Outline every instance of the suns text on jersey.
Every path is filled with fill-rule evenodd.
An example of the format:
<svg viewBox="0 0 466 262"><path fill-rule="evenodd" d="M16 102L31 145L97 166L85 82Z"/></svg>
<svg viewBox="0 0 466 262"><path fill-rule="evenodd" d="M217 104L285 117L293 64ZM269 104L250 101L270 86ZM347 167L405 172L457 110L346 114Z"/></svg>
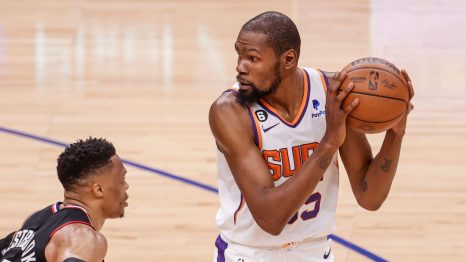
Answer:
<svg viewBox="0 0 466 262"><path fill-rule="evenodd" d="M275 181L279 180L282 176L287 177L293 176L300 168L303 163L307 160L317 147L318 147L319 143L315 142L314 143L310 143L294 146L289 151L289 148L285 148L272 150L263 150L262 155L268 166L270 170L273 180ZM294 168L291 167L291 159L293 162Z"/></svg>

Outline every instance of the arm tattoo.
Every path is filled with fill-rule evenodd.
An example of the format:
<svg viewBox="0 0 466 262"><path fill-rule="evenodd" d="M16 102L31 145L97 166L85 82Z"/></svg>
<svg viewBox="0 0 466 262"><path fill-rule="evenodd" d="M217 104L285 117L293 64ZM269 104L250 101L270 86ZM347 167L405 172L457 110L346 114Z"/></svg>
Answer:
<svg viewBox="0 0 466 262"><path fill-rule="evenodd" d="M390 168L392 160L388 160L390 159L385 158L385 162L384 164L380 166L382 171L386 173L390 171Z"/></svg>
<svg viewBox="0 0 466 262"><path fill-rule="evenodd" d="M332 159L331 157L322 157L316 160L318 161L316 163L318 167L324 170L326 170L330 164Z"/></svg>
<svg viewBox="0 0 466 262"><path fill-rule="evenodd" d="M69 257L71 258L67 258L62 262L87 262L85 261L75 257Z"/></svg>
<svg viewBox="0 0 466 262"><path fill-rule="evenodd" d="M364 179L365 180L361 181L361 188L363 192L366 192L368 187L367 181Z"/></svg>

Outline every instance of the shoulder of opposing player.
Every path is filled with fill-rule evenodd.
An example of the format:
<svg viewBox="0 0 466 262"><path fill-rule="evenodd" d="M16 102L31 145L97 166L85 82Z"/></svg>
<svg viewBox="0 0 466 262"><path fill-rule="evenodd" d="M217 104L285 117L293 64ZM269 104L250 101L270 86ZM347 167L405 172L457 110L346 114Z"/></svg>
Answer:
<svg viewBox="0 0 466 262"><path fill-rule="evenodd" d="M73 223L75 224L70 224L63 227L55 233L49 243L53 245L58 253L63 253L60 251L72 252L70 253L81 252L85 252L80 256L87 256L91 258L104 258L107 250L107 241L105 237L100 233L96 231L91 227L85 224Z"/></svg>

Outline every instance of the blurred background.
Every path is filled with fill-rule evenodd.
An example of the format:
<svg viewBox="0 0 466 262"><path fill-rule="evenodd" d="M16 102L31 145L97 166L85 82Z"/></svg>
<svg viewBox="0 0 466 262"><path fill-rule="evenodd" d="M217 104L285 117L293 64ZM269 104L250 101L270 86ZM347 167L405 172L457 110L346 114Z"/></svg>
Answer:
<svg viewBox="0 0 466 262"><path fill-rule="evenodd" d="M389 261L466 261L466 162L466 33L466 2L459 0L393 0L266 1L110 0L91 1L79 0L0 0L0 181L0 237L16 229L30 213L62 199L63 190L56 177L56 159L65 144L87 136L105 137L114 143L120 156L128 161L129 205L124 219L107 220L102 232L108 239L109 247L106 261L212 261L216 235L215 214L218 207L215 145L208 124L207 114L211 103L235 81L236 53L233 46L240 28L247 20L264 11L273 10L287 14L296 23L302 38L300 65L335 72L357 58L369 56L382 57L407 70L415 86L414 110L410 116L397 174L387 201L378 212L370 212L359 208L353 196L344 169L340 175L340 192L336 235ZM333 244L337 261L370 261L370 257L338 243ZM369 135L374 151L378 153L383 135Z"/></svg>

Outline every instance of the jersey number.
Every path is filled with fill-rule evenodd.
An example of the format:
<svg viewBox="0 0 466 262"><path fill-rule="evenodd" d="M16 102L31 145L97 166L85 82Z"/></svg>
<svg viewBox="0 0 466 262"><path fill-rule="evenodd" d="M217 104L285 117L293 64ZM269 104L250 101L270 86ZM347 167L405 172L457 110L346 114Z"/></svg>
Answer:
<svg viewBox="0 0 466 262"><path fill-rule="evenodd" d="M317 193L314 193L306 200L305 205L310 207L313 203L313 208L310 210L307 209L302 212L300 216L303 221L305 221L316 217L320 209L321 195L319 192L315 192ZM300 212L297 212L290 220L287 224L293 224L298 218L298 213Z"/></svg>

